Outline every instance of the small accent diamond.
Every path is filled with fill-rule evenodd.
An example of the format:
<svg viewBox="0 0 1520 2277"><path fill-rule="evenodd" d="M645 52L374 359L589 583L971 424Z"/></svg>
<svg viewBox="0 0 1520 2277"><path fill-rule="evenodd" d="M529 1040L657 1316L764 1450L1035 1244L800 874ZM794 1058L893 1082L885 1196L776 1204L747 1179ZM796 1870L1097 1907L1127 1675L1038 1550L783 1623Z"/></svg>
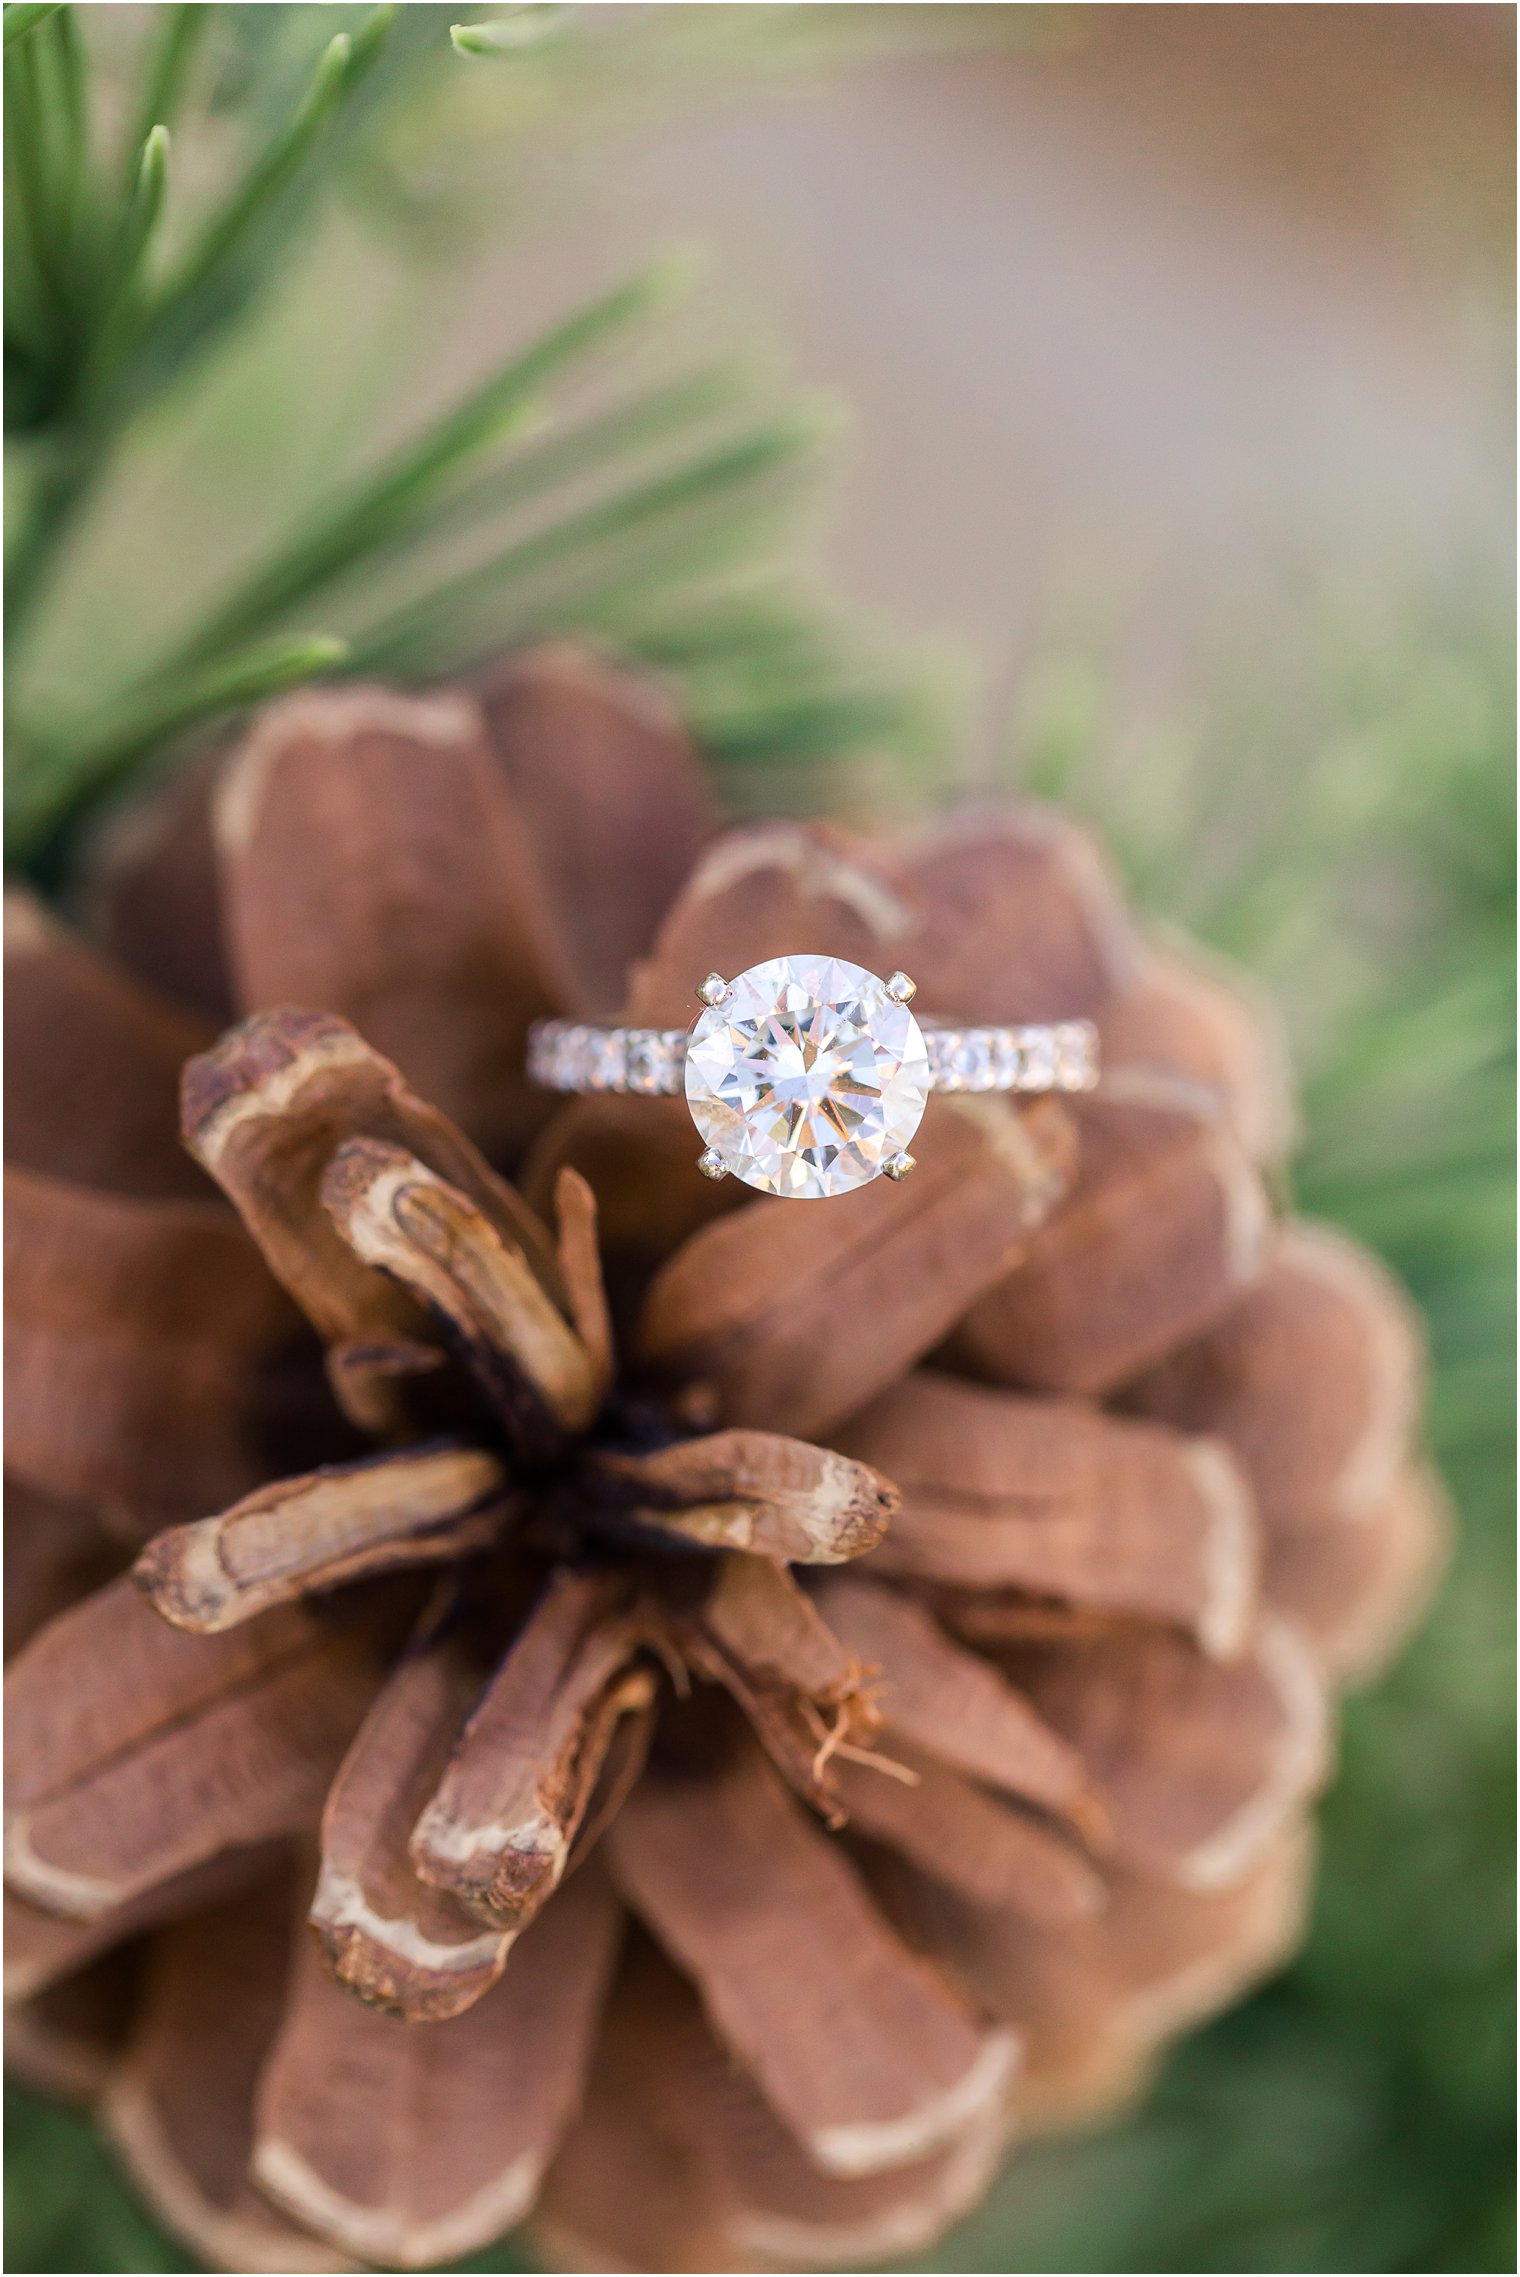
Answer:
<svg viewBox="0 0 1520 2277"><path fill-rule="evenodd" d="M624 1055L620 1038L613 1032L588 1032L588 1046L586 1057L585 1088L597 1090L614 1090L622 1088L625 1074Z"/></svg>
<svg viewBox="0 0 1520 2277"><path fill-rule="evenodd" d="M1058 1086L1064 1090L1080 1091L1092 1088L1095 1082L1095 1032L1090 1023L1079 1021L1060 1024L1055 1029Z"/></svg>
<svg viewBox="0 0 1520 2277"><path fill-rule="evenodd" d="M679 1039L659 1030L632 1030L627 1032L627 1083L629 1091L643 1095L656 1095L676 1089L675 1073L679 1063L678 1050Z"/></svg>
<svg viewBox="0 0 1520 2277"><path fill-rule="evenodd" d="M1047 1028L1028 1028L1023 1031L1021 1041L1023 1060L1023 1087L1028 1090L1048 1090L1056 1086L1059 1072L1057 1044L1053 1032Z"/></svg>

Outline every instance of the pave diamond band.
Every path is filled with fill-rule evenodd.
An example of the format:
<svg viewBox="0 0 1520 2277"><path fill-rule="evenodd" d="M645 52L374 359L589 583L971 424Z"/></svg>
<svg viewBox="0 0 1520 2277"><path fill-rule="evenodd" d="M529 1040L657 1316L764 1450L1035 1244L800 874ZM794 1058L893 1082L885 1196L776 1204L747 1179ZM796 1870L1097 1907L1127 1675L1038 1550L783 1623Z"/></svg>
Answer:
<svg viewBox="0 0 1520 2277"><path fill-rule="evenodd" d="M644 1095L677 1095L683 1093L687 1031L607 1026L548 1018L534 1024L529 1036L528 1073L534 1083L552 1090L576 1093L632 1093Z"/></svg>
<svg viewBox="0 0 1520 2277"><path fill-rule="evenodd" d="M1020 1026L1002 1025L958 1026L919 1019L928 1059L931 1089L937 1093L1085 1091L1095 1086L1097 1070L1096 1031L1085 1021ZM536 1085L560 1092L679 1096L684 1094L688 1031L544 1019L534 1025L529 1040L528 1073Z"/></svg>
<svg viewBox="0 0 1520 2277"><path fill-rule="evenodd" d="M543 1087L570 1092L684 1097L705 1146L697 1165L709 1178L737 1177L760 1192L791 1199L829 1198L850 1192L881 1176L900 1181L915 1167L909 1148L931 1092L1083 1091L1097 1082L1096 1033L1087 1021L1027 1026L919 1022L909 1008L916 984L900 971L885 980L846 959L796 954L751 966L731 980L711 973L695 991L705 1007L689 1031L550 1020L535 1024L529 1039L528 1072Z"/></svg>

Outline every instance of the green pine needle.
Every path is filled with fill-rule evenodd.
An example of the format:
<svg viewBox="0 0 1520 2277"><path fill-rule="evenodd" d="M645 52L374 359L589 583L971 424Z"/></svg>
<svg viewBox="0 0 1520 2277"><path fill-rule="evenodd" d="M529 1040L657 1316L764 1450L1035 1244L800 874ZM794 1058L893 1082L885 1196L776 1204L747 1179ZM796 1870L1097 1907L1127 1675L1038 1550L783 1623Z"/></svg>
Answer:
<svg viewBox="0 0 1520 2277"><path fill-rule="evenodd" d="M338 109L349 77L353 49L348 34L338 33L323 52L303 100L287 124L271 138L201 234L157 308L154 321L158 330L167 330L195 309L197 301L207 296L294 177Z"/></svg>
<svg viewBox="0 0 1520 2277"><path fill-rule="evenodd" d="M473 471L465 483L439 496L415 518L416 534L464 529L523 507L562 486L567 488L608 467L635 460L641 453L676 436L687 438L742 404L747 391L743 375L732 367L715 367L675 379L515 450L504 465Z"/></svg>
<svg viewBox="0 0 1520 2277"><path fill-rule="evenodd" d="M683 263L663 262L581 310L524 351L515 352L492 377L313 520L276 559L259 570L192 637L185 653L198 656L261 629L341 576L349 577L379 550L394 548L423 520L446 479L489 446L530 430L537 413L536 392L658 308L689 274Z"/></svg>
<svg viewBox="0 0 1520 2277"><path fill-rule="evenodd" d="M150 128L141 146L132 187L125 203L108 273L101 290L97 319L102 335L108 338L117 307L137 284L164 210L168 187L170 137L168 128L160 122Z"/></svg>
<svg viewBox="0 0 1520 2277"><path fill-rule="evenodd" d="M7 50L39 24L58 12L62 0L14 0L14 4L5 5L3 16L3 47Z"/></svg>
<svg viewBox="0 0 1520 2277"><path fill-rule="evenodd" d="M348 78L348 87L350 93L362 83L379 60L395 26L398 12L396 0L385 0L385 4L373 8L364 22L352 36L352 47Z"/></svg>
<svg viewBox="0 0 1520 2277"><path fill-rule="evenodd" d="M155 125L172 126L185 97L195 60L215 12L209 0L188 0L188 4L169 5L159 10L132 126L124 142L124 163L128 185L135 180L143 146Z"/></svg>
<svg viewBox="0 0 1520 2277"><path fill-rule="evenodd" d="M450 39L455 50L463 56L487 57L521 52L539 45L561 27L567 11L561 6L550 4L526 4L511 8L489 21L466 25L457 24L450 27Z"/></svg>
<svg viewBox="0 0 1520 2277"><path fill-rule="evenodd" d="M792 470L818 440L821 422L800 414L764 426L647 481L639 482L582 510L565 513L492 558L434 586L420 601L410 602L355 640L356 659L362 669L376 668L400 647L419 662L429 636L447 642L452 626L469 624L484 603L497 623L514 589L604 558L619 545L641 544L636 573L649 582L660 576L656 541L687 516L723 514L736 529L740 510L752 508L754 490Z"/></svg>

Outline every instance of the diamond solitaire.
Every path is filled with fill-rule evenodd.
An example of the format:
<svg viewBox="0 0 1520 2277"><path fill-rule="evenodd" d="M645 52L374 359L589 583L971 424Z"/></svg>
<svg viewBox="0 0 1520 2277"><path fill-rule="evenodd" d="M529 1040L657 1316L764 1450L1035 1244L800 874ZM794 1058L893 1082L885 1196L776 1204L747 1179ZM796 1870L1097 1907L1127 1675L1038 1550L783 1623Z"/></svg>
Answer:
<svg viewBox="0 0 1520 2277"><path fill-rule="evenodd" d="M900 1164L922 1117L931 1082L927 1049L914 1015L875 974L842 959L806 955L773 959L742 972L697 1021L685 1053L685 1091L694 1122L721 1168L763 1192L794 1198L825 1198L848 1192Z"/></svg>
<svg viewBox="0 0 1520 2277"><path fill-rule="evenodd" d="M899 1181L915 1167L909 1149L930 1092L1086 1091L1097 1083L1096 1032L1085 1020L1041 1026L977 1025L915 1019L908 1009L916 984L902 971L883 979L844 959L809 954L778 957L748 968L731 981L713 972L694 991L706 1008L689 1031L549 1019L530 1032L528 1063L533 1081L560 1092L684 1095L705 1145L697 1166L714 1180L733 1175L763 1193L794 1199L828 1198L849 1192L883 1175Z"/></svg>

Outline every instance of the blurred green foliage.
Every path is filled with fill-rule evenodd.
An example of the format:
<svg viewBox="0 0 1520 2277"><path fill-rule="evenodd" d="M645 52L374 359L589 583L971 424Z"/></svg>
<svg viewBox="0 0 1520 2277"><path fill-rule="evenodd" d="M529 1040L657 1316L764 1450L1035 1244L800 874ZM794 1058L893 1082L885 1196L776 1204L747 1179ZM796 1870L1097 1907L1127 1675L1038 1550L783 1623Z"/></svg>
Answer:
<svg viewBox="0 0 1520 2277"><path fill-rule="evenodd" d="M1285 1007L1304 1090L1305 1141L1293 1169L1294 1203L1370 1241L1410 1285L1430 1325L1433 1447L1461 1513L1457 1554L1433 1616L1389 1678L1347 1706L1312 1933L1303 1955L1268 1988L1174 2052L1137 2114L1092 2140L1028 2145L932 2265L963 2271L1488 2271L1514 2268L1513 689L1506 572L1480 563L1466 584L1439 591L1302 591L1283 622L1219 644L1186 721L1136 729L1088 616L1048 642L1024 681L1011 727L1006 776L1093 815L1141 902L1246 962ZM783 493L801 497L811 423L789 406L755 417L750 374L700 362L631 381L638 322L665 279L644 279L504 362L430 426L340 469L299 530L258 525L270 454L326 464L335 418L381 427L373 390L385 284L365 268L323 427L279 378L334 271L297 262L289 238L262 335L247 298L237 304L236 349L131 410L118 547L84 545L51 592L65 622L22 659L23 765L83 796L161 744L170 688L212 707L249 696L295 611L369 664L420 675L547 624L594 626L676 672L734 796L790 807L816 800L841 752L924 731L901 684L773 567ZM86 2122L20 2093L10 2101L7 2261L14 2271L190 2269L145 2220ZM211 612L150 628L166 659L131 687L110 677L134 643L107 623L147 492L132 487L131 446L158 472L178 454L213 492L208 531L255 523ZM444 10L407 10L408 105L384 112L397 31L377 47L367 133L331 178L398 233L430 242L455 193L417 165L419 74L518 71L519 55L452 57ZM217 134L267 156L335 19L377 21L362 9L229 9L199 97ZM158 226L149 131L194 64L167 30L122 134L121 190L93 259L144 262ZM528 132L599 68L551 40L501 100ZM21 537L54 440L78 415L44 360L26 405ZM615 385L569 415L546 413L546 382L598 346ZM241 474L225 443L253 396L273 399L276 436ZM194 532L174 524L184 558L176 599L198 587ZM531 2269L518 2240L468 2266ZM77 678L90 697L76 718L55 697ZM221 404L197 429L189 382ZM473 528L489 534L475 555L447 552ZM224 194L249 177L224 163Z"/></svg>
<svg viewBox="0 0 1520 2277"><path fill-rule="evenodd" d="M154 438L179 448L229 360L261 372L260 326L281 318L314 253L326 340L316 363L295 367L319 392L353 370L346 310L365 294L364 254L322 227L341 202L382 238L407 235L408 141L446 74L519 74L544 44L586 45L572 11L524 7L464 28L457 42L440 7L215 7L155 8L131 50L119 54L108 11L21 7L6 10L7 845L10 862L55 877L77 825L189 733L314 673L385 672L417 681L464 669L515 642L566 631L604 638L671 674L716 763L736 773L807 768L823 754L915 741L923 699L796 576L796 511L809 497L829 413L770 388L739 358L640 377L641 339L689 277L690 263L668 260L562 316L397 440L379 446L349 405L334 448L276 488L280 512L250 550L222 520L220 557L208 578L169 579L171 618L159 624L141 572L156 532L128 512L106 588L114 636L93 641L79 547ZM390 363L391 397L412 395L416 376Z"/></svg>

